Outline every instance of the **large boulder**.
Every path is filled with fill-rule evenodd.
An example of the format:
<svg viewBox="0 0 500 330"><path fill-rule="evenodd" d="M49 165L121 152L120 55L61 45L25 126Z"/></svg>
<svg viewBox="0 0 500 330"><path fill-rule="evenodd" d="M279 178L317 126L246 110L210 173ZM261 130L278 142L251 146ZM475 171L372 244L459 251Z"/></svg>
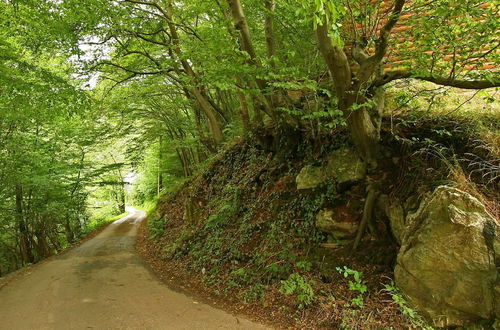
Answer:
<svg viewBox="0 0 500 330"><path fill-rule="evenodd" d="M334 179L338 184L351 183L363 180L365 177L366 166L356 151L350 148L345 147L333 151L328 155L326 166L319 166L307 165L302 168L296 178L297 190L312 189L318 187L328 179Z"/></svg>
<svg viewBox="0 0 500 330"><path fill-rule="evenodd" d="M297 189L299 190L316 188L323 183L326 179L323 168L318 166L306 165L308 166L303 167L299 173L296 178Z"/></svg>
<svg viewBox="0 0 500 330"><path fill-rule="evenodd" d="M325 209L319 212L316 217L316 227L322 231L326 233L330 234L337 239L341 239L350 238L354 236L357 230L358 226L358 222L347 221L350 217L344 216L339 210Z"/></svg>
<svg viewBox="0 0 500 330"><path fill-rule="evenodd" d="M344 147L331 152L328 158L327 175L335 178L336 182L340 184L348 182L353 182L363 180L365 176L366 166L355 150Z"/></svg>
<svg viewBox="0 0 500 330"><path fill-rule="evenodd" d="M402 245L398 254L395 272L395 278L398 285L409 297L412 303L424 314L433 320L436 326L463 326L484 319L493 319L500 316L498 309L499 289L497 266L500 253L500 242L497 222L487 211L480 201L466 192L447 186L441 186L423 200L415 212L407 216L406 223L407 228L402 238Z"/></svg>

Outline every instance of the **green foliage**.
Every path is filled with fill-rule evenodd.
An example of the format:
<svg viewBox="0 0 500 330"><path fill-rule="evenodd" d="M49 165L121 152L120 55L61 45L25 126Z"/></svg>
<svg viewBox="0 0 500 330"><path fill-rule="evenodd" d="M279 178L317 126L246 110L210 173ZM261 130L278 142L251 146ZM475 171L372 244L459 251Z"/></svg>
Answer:
<svg viewBox="0 0 500 330"><path fill-rule="evenodd" d="M108 213L110 211L108 210L102 210L98 212L93 214L90 218L88 223L87 224L85 229L84 234L87 234L92 232L98 229L103 226L113 222L122 218L128 215L128 212L117 215Z"/></svg>
<svg viewBox="0 0 500 330"><path fill-rule="evenodd" d="M311 262L307 261L299 261L296 263L296 267L299 269L303 270L307 272L311 270L313 265L312 264Z"/></svg>
<svg viewBox="0 0 500 330"><path fill-rule="evenodd" d="M308 280L303 276L297 273L292 273L287 280L281 281L281 285L280 292L287 295L296 295L298 303L301 308L311 304L314 299L314 291Z"/></svg>
<svg viewBox="0 0 500 330"><path fill-rule="evenodd" d="M344 46L344 42L341 37L342 20L347 13L347 9L341 1L319 0L310 1L306 0L300 0L303 12L308 18L312 18L315 27L318 25L329 25L331 28L330 33L333 43L337 46L342 47ZM302 10L298 9L299 13Z"/></svg>
<svg viewBox="0 0 500 330"><path fill-rule="evenodd" d="M264 300L266 291L266 287L264 285L260 284L254 284L256 285L251 285L247 290L243 292L242 297L243 301L247 302L262 301Z"/></svg>
<svg viewBox="0 0 500 330"><path fill-rule="evenodd" d="M230 196L228 200L224 200L220 202L221 206L218 208L217 212L209 216L209 217L205 224L205 228L209 229L219 227L223 227L229 223L239 211L239 200L241 196L240 190L236 189L233 194L230 188Z"/></svg>
<svg viewBox="0 0 500 330"><path fill-rule="evenodd" d="M357 294L351 301L350 306L354 306L360 308L364 307L364 294L367 290L367 286L362 279L362 273L344 266L345 267L336 267L337 271L346 278L352 277L354 279L349 281L349 289Z"/></svg>
<svg viewBox="0 0 500 330"><path fill-rule="evenodd" d="M165 231L165 227L166 223L161 218L157 217L153 217L149 216L148 219L148 231L150 235L150 238L154 239L159 238L163 235Z"/></svg>
<svg viewBox="0 0 500 330"><path fill-rule="evenodd" d="M410 321L413 326L419 329L432 330L433 328L427 324L427 323L418 312L411 307L398 287L397 288L392 281L388 284L384 284L385 291L390 294L395 304L397 304L400 309L402 314L409 318Z"/></svg>

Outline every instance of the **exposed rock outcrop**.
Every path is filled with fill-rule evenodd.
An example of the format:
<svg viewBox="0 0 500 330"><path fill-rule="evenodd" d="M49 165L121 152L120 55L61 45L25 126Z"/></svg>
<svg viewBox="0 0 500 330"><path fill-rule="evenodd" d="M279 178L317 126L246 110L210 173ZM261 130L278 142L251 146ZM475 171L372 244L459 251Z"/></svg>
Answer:
<svg viewBox="0 0 500 330"><path fill-rule="evenodd" d="M334 177L337 183L341 184L343 183L363 180L365 176L366 166L357 152L350 148L341 148L334 151L328 156L327 175Z"/></svg>
<svg viewBox="0 0 500 330"><path fill-rule="evenodd" d="M316 217L316 224L317 228L326 233L331 234L334 238L339 239L349 238L354 236L357 230L358 226L358 222L353 222L345 221L344 217L339 217L339 213L331 209L325 209L320 211Z"/></svg>
<svg viewBox="0 0 500 330"><path fill-rule="evenodd" d="M463 326L482 319L492 319L500 316L498 309L499 303L498 259L500 252L500 242L497 222L487 211L480 201L466 192L447 186L441 186L422 201L419 208L413 213L408 215L406 221L406 229L401 238L402 245L398 255L395 276L397 284L421 312L432 319L436 326Z"/></svg>
<svg viewBox="0 0 500 330"><path fill-rule="evenodd" d="M296 178L297 190L312 189L319 186L328 179L334 179L336 183L340 184L356 182L364 179L366 167L363 161L353 149L347 148L340 148L330 153L326 166L319 166L307 165L302 168Z"/></svg>
<svg viewBox="0 0 500 330"><path fill-rule="evenodd" d="M326 176L324 174L323 168L318 166L306 165L299 173L296 178L297 189L299 190L308 189L312 189L317 187L323 183L326 179Z"/></svg>

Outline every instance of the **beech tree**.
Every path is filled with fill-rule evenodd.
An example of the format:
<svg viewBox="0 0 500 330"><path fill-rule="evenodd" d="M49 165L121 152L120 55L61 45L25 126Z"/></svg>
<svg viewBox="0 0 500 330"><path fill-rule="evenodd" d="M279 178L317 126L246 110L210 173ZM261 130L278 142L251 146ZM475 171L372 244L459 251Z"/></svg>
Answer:
<svg viewBox="0 0 500 330"><path fill-rule="evenodd" d="M138 0L38 1L0 1L0 81L1 85L0 104L0 178L8 183L0 187L0 192L5 198L4 208L15 210L7 222L24 233L26 203L42 186L60 187L49 196L41 193L38 205L66 196L76 209L83 205L83 184L103 175L106 169L116 177L123 177L116 167L104 168L96 174L83 171L89 147L99 140L100 129L134 135L131 154L138 155L150 144L157 145L158 161L157 192L161 190L165 159L177 158L180 171L185 177L233 136L254 137L260 147L279 155L299 129L314 136L339 125L347 125L354 145L367 166L368 194L362 223L366 225L378 193L370 178L383 157L380 148L380 130L387 98L385 90L399 80L420 81L464 89L486 89L500 86L498 71L499 43L496 33L498 29L498 5L495 1L355 0L225 0ZM92 116L105 116L106 124L94 122L92 139L83 135L91 120L84 110L96 99L100 107L92 108ZM72 78L77 72L98 81L94 91L83 91ZM27 180L30 170L40 174L41 183ZM70 148L61 148L69 136L79 136ZM29 154L23 149L30 143L39 147ZM40 224L47 223L47 216L37 216ZM62 194L68 186L73 197ZM57 170L45 171L56 163ZM19 239L18 248L23 249L24 243ZM24 263L33 259L26 255Z"/></svg>
<svg viewBox="0 0 500 330"><path fill-rule="evenodd" d="M378 146L380 122L384 109L384 86L396 80L411 78L464 89L482 89L500 86L496 66L484 66L498 60L498 41L492 32L495 27L498 8L495 4L482 1L466 1L454 6L448 1L414 1L396 0L375 2L369 1L317 1L312 4L306 0L302 2L307 14L312 15L318 41L318 45L332 78L339 108L344 114L353 139L360 153L367 163L375 164L379 154Z"/></svg>

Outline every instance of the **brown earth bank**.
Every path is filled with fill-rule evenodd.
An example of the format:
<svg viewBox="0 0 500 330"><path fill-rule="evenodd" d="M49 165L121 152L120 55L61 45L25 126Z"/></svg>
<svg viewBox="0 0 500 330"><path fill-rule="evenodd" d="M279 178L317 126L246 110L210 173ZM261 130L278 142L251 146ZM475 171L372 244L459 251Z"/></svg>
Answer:
<svg viewBox="0 0 500 330"><path fill-rule="evenodd" d="M354 313L347 307L343 308L352 297L352 293L347 289L346 282L341 279L336 284L324 285L328 291L335 292L335 296L343 298L334 304L330 301L325 300L312 308L302 309L297 308L294 297L281 295L278 284L269 288L264 301L254 302L246 302L241 299L240 292L226 295L220 293L224 288L224 284L207 284L203 273L194 273L186 270L189 266L189 262L178 260L170 260L159 257L158 251L159 245L150 242L146 221L141 224L138 241L136 247L141 255L161 280L171 286L176 287L185 292L202 297L211 304L232 313L242 314L253 320L267 324L277 329L338 329L343 320L355 328L362 329L378 329L382 328L401 329L413 328L408 319L402 315L397 305L393 302L390 294L385 292L383 284L391 281L392 272L388 271L381 272L369 266L357 265L356 269L364 271L363 276L370 287L376 289L366 299L362 314Z"/></svg>
<svg viewBox="0 0 500 330"><path fill-rule="evenodd" d="M275 328L346 329L404 329L425 327L426 323L392 284L393 272L399 245L381 205L374 208L373 220L357 251L352 251L353 234L350 229L361 220L366 194L366 181L359 178L355 166L345 166L343 173L334 180L321 174L334 165L337 172L341 165L336 160L350 153L341 151L352 148L344 131L338 130L329 135L310 137L299 131L282 132L279 138L262 134L249 141L238 141L229 146L207 165L205 169L173 192L163 196L142 226L137 248L158 275L166 282L204 297L218 306L272 324ZM478 132L466 118L410 117L392 117L382 130L383 158L377 170L369 172L369 177L386 199L398 198L418 207L423 195L444 184L452 185L470 193L484 201L492 214L498 218L498 179L481 164L496 164L498 156L488 143L478 138ZM333 215L340 231L319 228L318 214ZM348 165L357 163L347 155Z"/></svg>
<svg viewBox="0 0 500 330"><path fill-rule="evenodd" d="M66 253L52 258L17 277L0 290L0 329L186 329L265 329L268 327L232 315L171 289L159 281L144 263L134 249L139 224L144 215L140 210L111 224L95 237Z"/></svg>

